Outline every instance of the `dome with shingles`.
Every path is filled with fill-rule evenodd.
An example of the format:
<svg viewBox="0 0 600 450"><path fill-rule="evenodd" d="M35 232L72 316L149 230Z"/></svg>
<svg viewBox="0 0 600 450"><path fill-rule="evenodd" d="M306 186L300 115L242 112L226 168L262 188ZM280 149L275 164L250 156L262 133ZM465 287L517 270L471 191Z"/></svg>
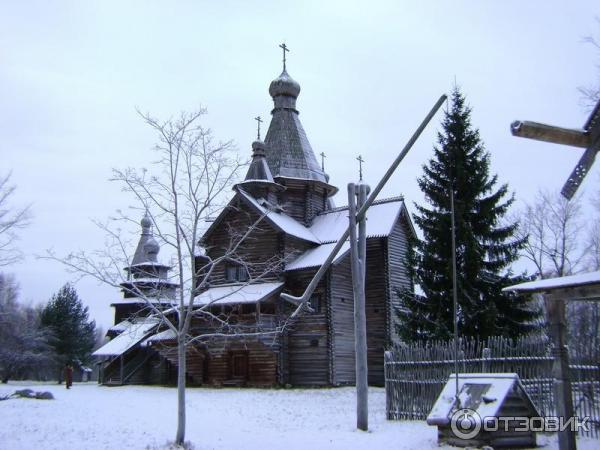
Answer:
<svg viewBox="0 0 600 450"><path fill-rule="evenodd" d="M271 83L269 89L269 94L274 97L281 95L289 96L297 98L299 94L301 89L299 84L294 79L290 77L285 68L284 71L275 79Z"/></svg>
<svg viewBox="0 0 600 450"><path fill-rule="evenodd" d="M328 179L318 162L301 123L299 119L299 114L296 108L296 100L300 90L300 85L284 70L280 76L271 82L269 92L273 99L274 103L271 122L265 138L265 150L267 162L274 178L281 177L315 181L328 184ZM335 188L331 186L330 192L335 192Z"/></svg>

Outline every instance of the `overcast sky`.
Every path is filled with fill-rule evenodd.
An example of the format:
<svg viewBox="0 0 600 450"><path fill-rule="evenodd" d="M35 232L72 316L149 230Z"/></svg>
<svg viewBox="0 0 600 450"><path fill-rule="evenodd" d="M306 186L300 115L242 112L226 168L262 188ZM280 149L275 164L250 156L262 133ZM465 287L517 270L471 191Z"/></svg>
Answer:
<svg viewBox="0 0 600 450"><path fill-rule="evenodd" d="M112 168L149 166L154 135L135 113L136 107L162 118L203 105L209 109L205 122L220 139L234 139L241 153L249 156L256 114L268 119L273 103L267 92L270 81L282 72L279 42L289 45L288 70L303 88L298 101L301 119L315 153L327 153L326 168L333 184L341 188L357 177L356 155L364 155L366 180L374 185L440 95L450 90L456 78L473 109L473 119L492 158L492 171L515 192L518 202L530 201L538 189L560 190L583 150L511 137L509 125L515 118L581 128L589 113L582 107L577 87L598 81L598 54L581 40L587 35L600 33L598 1L409 1L331 2L322 0L297 2L189 1L92 2L0 1L0 171L12 170L18 189L14 204L32 203L33 224L20 235L25 261L6 269L19 279L24 302L44 302L66 282L73 279L59 264L34 258L51 247L59 254L101 248L104 237L89 219L102 219L132 203L109 179ZM430 155L441 114L414 147L382 195L404 194L412 211L412 201L423 201L416 180ZM119 292L85 280L75 286L97 322L105 327L113 323L110 303L121 297ZM598 166L588 176L583 187L588 198L598 187ZM339 194L336 203L346 203Z"/></svg>

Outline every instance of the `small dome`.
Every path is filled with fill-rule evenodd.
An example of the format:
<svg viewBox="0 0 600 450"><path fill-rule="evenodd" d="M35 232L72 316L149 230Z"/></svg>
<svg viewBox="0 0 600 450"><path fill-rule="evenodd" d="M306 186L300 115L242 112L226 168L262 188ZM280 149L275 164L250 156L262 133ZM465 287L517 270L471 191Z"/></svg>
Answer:
<svg viewBox="0 0 600 450"><path fill-rule="evenodd" d="M260 140L257 140L252 143L253 156L266 156L266 147L264 142Z"/></svg>
<svg viewBox="0 0 600 450"><path fill-rule="evenodd" d="M297 98L300 92L300 85L294 80L290 76L285 69L281 74L281 75L271 82L269 89L269 94L274 97L281 95L289 96Z"/></svg>
<svg viewBox="0 0 600 450"><path fill-rule="evenodd" d="M143 228L149 228L152 226L152 222L147 212L146 213L143 218L142 218L140 223Z"/></svg>

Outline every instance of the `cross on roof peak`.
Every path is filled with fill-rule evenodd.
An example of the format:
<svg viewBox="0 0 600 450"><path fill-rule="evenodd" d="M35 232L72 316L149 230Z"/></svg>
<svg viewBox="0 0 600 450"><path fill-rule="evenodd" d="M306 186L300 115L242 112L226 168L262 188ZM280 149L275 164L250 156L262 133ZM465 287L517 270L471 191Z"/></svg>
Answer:
<svg viewBox="0 0 600 450"><path fill-rule="evenodd" d="M288 52L290 51L288 47L286 45L284 41L283 43L278 46L282 49L283 55L283 70L286 71L286 52Z"/></svg>
<svg viewBox="0 0 600 450"><path fill-rule="evenodd" d="M261 139L260 134L260 126L263 121L260 116L258 116L253 119L257 121L257 140L259 140Z"/></svg>
<svg viewBox="0 0 600 450"><path fill-rule="evenodd" d="M326 154L323 152L320 153L321 159L321 165L322 171L326 170L324 168L324 161L326 157Z"/></svg>
<svg viewBox="0 0 600 450"><path fill-rule="evenodd" d="M365 161L364 160L360 154L356 159L358 162L359 160L359 180L362 181L363 179L363 175L362 166Z"/></svg>

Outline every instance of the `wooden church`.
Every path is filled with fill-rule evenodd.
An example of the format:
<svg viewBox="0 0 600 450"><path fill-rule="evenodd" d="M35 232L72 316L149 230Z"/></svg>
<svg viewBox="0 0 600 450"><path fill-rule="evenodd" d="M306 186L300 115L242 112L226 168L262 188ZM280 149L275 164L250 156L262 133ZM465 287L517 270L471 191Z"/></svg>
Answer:
<svg viewBox="0 0 600 450"><path fill-rule="evenodd" d="M297 306L285 302L280 296L282 292L301 295L348 225L348 207L335 207L331 198L338 190L317 160L300 120L296 104L301 86L289 76L284 66L283 72L270 84L269 93L274 103L271 121L264 141L258 140L252 143L252 160L244 180L234 186L232 199L206 230L200 242L206 253L197 257L197 267L203 267L210 258L214 260L226 252L233 235L246 234L250 225L261 219L227 263L212 268L208 288L197 297L194 305L209 311L212 316L195 318L191 328L193 336L212 335L225 321L229 331L236 329L241 333L196 340L187 349L187 380L189 384L263 386L283 385L306 386L332 386L353 384L355 379L353 305L349 244L345 244L312 296L309 307L293 319L288 318ZM101 359L101 382L108 384L143 383L174 383L176 375L177 360L174 335L155 319L144 313L147 302L130 294L133 285L153 301L163 304L173 297L177 286L169 281L168 267L157 262L159 247L152 235L150 220L143 218L140 241L128 271L130 281L124 284L124 298L112 304L115 309L115 325L107 334L113 339L94 354ZM395 289L411 287L404 265L408 237L414 230L402 196L374 202L367 215L366 314L367 320L369 384L384 384L383 352L395 339L395 307L399 305Z"/></svg>

